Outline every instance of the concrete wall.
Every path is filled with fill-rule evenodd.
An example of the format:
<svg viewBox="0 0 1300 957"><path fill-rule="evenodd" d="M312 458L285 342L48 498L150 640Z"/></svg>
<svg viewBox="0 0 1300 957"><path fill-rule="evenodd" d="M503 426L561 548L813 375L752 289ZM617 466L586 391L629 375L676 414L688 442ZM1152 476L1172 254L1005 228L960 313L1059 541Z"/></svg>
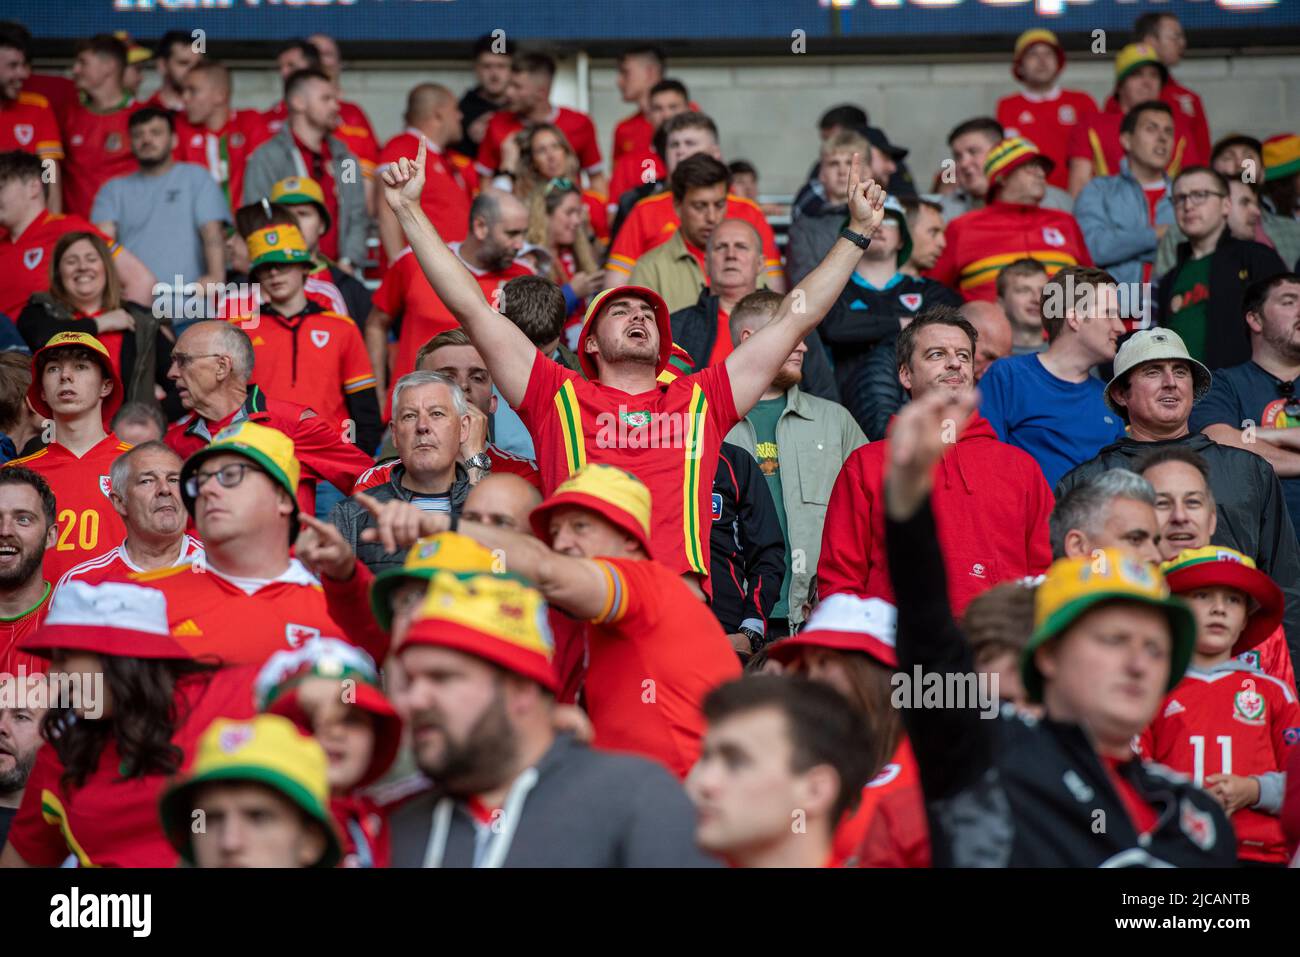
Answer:
<svg viewBox="0 0 1300 957"><path fill-rule="evenodd" d="M997 99L1015 88L1006 61L939 59L913 64L894 59L866 62L792 55L786 58L675 60L669 73L686 83L695 101L719 123L726 159L744 157L759 167L763 193L795 192L816 154L815 122L823 109L841 102L858 102L893 141L912 149L908 161L919 182L927 183L946 154L946 132L963 119L994 110ZM1236 131L1264 137L1281 131L1300 131L1300 56L1254 54L1186 60L1176 71L1179 80L1202 95L1214 137ZM418 81L442 82L459 93L473 82L469 71L457 64L434 64L420 69L375 63L358 63L345 73L345 96L366 108L381 140L400 131L406 91ZM569 106L587 102L598 129L603 153L608 151L615 123L631 111L617 92L613 62L592 61L585 98L578 95L576 62L568 61L557 79L555 100ZM1089 91L1100 102L1112 87L1112 59L1075 54L1065 75L1067 85ZM264 108L279 97L277 76L264 66L235 70L236 105Z"/></svg>

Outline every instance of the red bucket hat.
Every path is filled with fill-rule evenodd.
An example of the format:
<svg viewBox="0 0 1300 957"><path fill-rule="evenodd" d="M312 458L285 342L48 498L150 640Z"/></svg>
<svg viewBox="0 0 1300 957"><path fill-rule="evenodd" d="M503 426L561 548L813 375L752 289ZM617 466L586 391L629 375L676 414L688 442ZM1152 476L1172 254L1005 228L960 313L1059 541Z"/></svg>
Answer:
<svg viewBox="0 0 1300 957"><path fill-rule="evenodd" d="M1235 656L1258 646L1278 628L1283 617L1284 599L1281 589L1268 575L1257 569L1253 560L1239 551L1227 547L1210 545L1201 548L1184 550L1174 559L1161 565L1170 591L1175 594L1183 594L1202 588L1221 586L1241 591L1253 601L1244 629L1230 652Z"/></svg>
<svg viewBox="0 0 1300 957"><path fill-rule="evenodd" d="M190 659L192 655L170 635L165 595L160 590L127 583L111 582L95 585L73 580L59 588L50 605L48 613L41 627L18 644L19 650L49 659L55 649L90 652L103 655L157 659Z"/></svg>
<svg viewBox="0 0 1300 957"><path fill-rule="evenodd" d="M114 367L107 347L95 336L80 332L63 332L55 335L33 354L31 367L32 377L27 394L27 400L33 410L48 420L53 418L53 411L43 397L41 385L41 358L51 351L61 348L80 347L90 350L97 358L101 367L112 382L114 386L108 397L104 399L101 410L104 427L108 431L113 417L123 403L123 384L117 371Z"/></svg>
<svg viewBox="0 0 1300 957"><path fill-rule="evenodd" d="M785 664L808 647L865 653L887 668L897 668L896 635L896 606L880 598L864 598L840 592L823 600L816 608L803 629L796 635L776 642L767 649L767 656Z"/></svg>
<svg viewBox="0 0 1300 957"><path fill-rule="evenodd" d="M266 661L253 685L259 711L288 718L309 735L313 732L310 718L301 704L299 693L303 682L312 677L342 682L350 681L348 702L375 717L375 744L370 765L356 787L363 787L381 778L395 759L401 744L402 724L400 717L382 690L378 673L371 658L365 651L335 637L310 638L300 649L276 652Z"/></svg>
<svg viewBox="0 0 1300 957"><path fill-rule="evenodd" d="M536 682L554 694L559 686L554 666L554 641L548 620L548 607L540 592L516 576L436 571L432 577L426 599L402 643L395 651L399 654L412 645L441 647L478 657Z"/></svg>
<svg viewBox="0 0 1300 957"><path fill-rule="evenodd" d="M577 341L579 359L584 375L589 379L596 380L598 372L594 361L585 349L586 338L593 332L596 321L608 303L618 298L633 297L641 299L652 306L659 335L659 355L656 367L656 375L664 371L672 355L672 338L670 320L670 313L664 300L658 293L646 287L631 285L622 285L604 291L593 297L586 311L582 328Z"/></svg>
<svg viewBox="0 0 1300 957"><path fill-rule="evenodd" d="M647 487L633 474L617 467L594 463L578 470L560 485L551 496L534 508L530 514L530 523L536 537L550 545L549 516L555 509L567 506L578 507L594 512L635 538L649 555L654 555L650 544L651 496Z"/></svg>

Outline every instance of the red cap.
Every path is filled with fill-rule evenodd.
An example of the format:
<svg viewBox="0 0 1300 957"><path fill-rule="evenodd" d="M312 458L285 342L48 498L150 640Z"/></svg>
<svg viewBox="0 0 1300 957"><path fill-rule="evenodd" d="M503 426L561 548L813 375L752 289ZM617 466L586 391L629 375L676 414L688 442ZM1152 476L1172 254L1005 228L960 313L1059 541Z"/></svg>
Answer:
<svg viewBox="0 0 1300 957"><path fill-rule="evenodd" d="M33 355L31 368L32 378L27 394L27 399L32 409L46 419L53 419L53 411L42 395L41 357L50 351L60 348L79 347L86 348L96 355L102 368L113 383L112 391L102 404L102 419L105 429L109 430L112 419L123 402L123 384L117 371L114 367L108 350L100 340L91 334L78 332L63 332L55 335Z"/></svg>
<svg viewBox="0 0 1300 957"><path fill-rule="evenodd" d="M786 663L806 648L819 648L865 653L889 668L898 668L896 648L896 607L881 598L865 598L843 593L830 595L818 605L802 630L794 636L777 641L767 649L768 657Z"/></svg>
<svg viewBox="0 0 1300 957"><path fill-rule="evenodd" d="M663 298L656 292L646 287L631 285L622 285L605 290L593 297L587 309L583 325L577 341L577 350L582 370L588 379L597 380L598 372L594 360L585 348L586 339L594 330L595 323L607 303L615 299L627 297L640 298L652 306L659 335L659 356L655 371L657 376L666 368L672 353L672 337L669 310Z"/></svg>
<svg viewBox="0 0 1300 957"><path fill-rule="evenodd" d="M47 658L57 649L89 652L104 655L153 659L188 659L193 656L170 635L165 594L155 589L127 583L111 582L95 585L73 580L59 588L41 627L18 644L19 650Z"/></svg>

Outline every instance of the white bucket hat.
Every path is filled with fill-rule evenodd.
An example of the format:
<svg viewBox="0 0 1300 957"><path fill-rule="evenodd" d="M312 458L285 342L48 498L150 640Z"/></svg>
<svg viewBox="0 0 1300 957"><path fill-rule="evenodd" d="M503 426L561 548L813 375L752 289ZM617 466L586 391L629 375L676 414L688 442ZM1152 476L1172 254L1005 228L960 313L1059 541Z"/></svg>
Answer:
<svg viewBox="0 0 1300 957"><path fill-rule="evenodd" d="M1212 379L1208 368L1190 356L1183 339L1173 330L1162 328L1140 330L1123 343L1116 355L1113 366L1113 376L1107 385L1104 393L1106 404L1114 411L1122 415L1125 411L1113 400L1113 390L1130 371L1144 363L1163 360L1180 360L1188 363L1193 375L1193 402L1200 400L1209 391Z"/></svg>

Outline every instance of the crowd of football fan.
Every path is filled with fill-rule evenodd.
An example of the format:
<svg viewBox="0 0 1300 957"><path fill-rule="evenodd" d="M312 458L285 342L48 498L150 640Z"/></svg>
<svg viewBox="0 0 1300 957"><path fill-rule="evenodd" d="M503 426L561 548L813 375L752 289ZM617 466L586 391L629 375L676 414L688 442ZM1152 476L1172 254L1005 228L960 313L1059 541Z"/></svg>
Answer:
<svg viewBox="0 0 1300 957"><path fill-rule="evenodd" d="M362 109L343 99L339 47L326 35L285 43L277 58L284 98L265 112L232 109L232 72L175 32L149 50L122 35L82 41L68 77L32 72L25 28L0 23L0 522L0 866L902 866L1287 865L1300 842L1300 546L1300 135L1241 136L1172 77L1186 44L1174 15L1150 14L1114 58L1114 95L1103 104L1060 85L1067 53L1049 30L1029 30L1016 41L1011 70L1022 89L948 134L951 160L919 189L901 148L851 104L822 115L818 161L792 203L759 202L756 166L722 158L718 125L650 47L620 57L617 86L636 112L617 125L607 159L589 117L551 102L554 60L486 36L476 47L469 93L423 82L408 92L403 131L381 146ZM161 84L148 100L136 99L151 62Z"/></svg>

